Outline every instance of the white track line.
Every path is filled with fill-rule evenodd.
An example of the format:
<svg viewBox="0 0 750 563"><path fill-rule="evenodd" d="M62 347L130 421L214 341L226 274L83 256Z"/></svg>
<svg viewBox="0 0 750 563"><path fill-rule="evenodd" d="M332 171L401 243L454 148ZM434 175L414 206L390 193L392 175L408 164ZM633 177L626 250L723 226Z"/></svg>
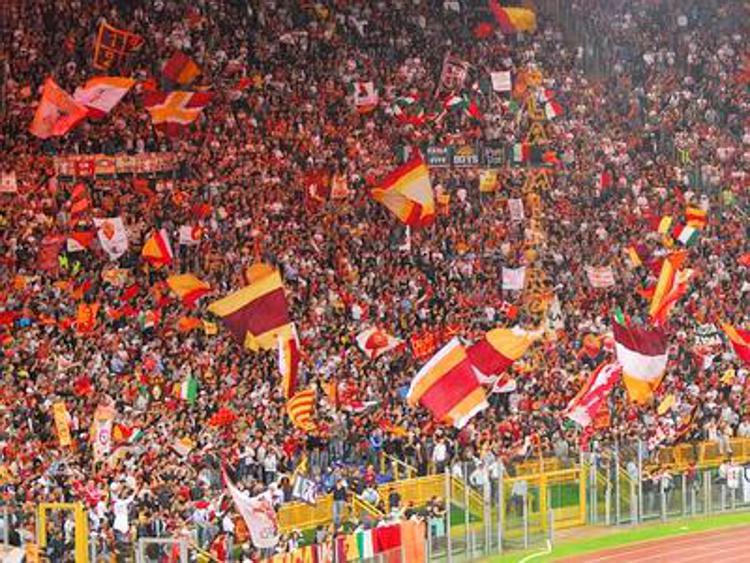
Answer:
<svg viewBox="0 0 750 563"><path fill-rule="evenodd" d="M529 555L520 560L518 563L526 563L536 558L541 556L550 554L552 551L552 546L551 542L548 538L546 541L546 549Z"/></svg>

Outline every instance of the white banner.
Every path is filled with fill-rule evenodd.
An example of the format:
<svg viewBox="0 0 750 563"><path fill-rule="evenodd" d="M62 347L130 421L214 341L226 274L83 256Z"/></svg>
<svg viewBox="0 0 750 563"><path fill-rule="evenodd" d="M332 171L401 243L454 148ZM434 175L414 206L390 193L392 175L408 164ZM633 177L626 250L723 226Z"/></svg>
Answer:
<svg viewBox="0 0 750 563"><path fill-rule="evenodd" d="M507 290L522 291L525 284L525 267L521 267L519 268L502 268L502 289Z"/></svg>
<svg viewBox="0 0 750 563"><path fill-rule="evenodd" d="M513 222L521 222L525 220L524 204L522 200L517 198L510 198L508 201L508 206L510 217Z"/></svg>
<svg viewBox="0 0 750 563"><path fill-rule="evenodd" d="M490 73L493 91L498 92L510 92L512 89L511 71L495 71Z"/></svg>
<svg viewBox="0 0 750 563"><path fill-rule="evenodd" d="M601 267L586 267L586 272L591 286L595 288L607 288L615 285L615 281L613 272L610 266L605 266Z"/></svg>

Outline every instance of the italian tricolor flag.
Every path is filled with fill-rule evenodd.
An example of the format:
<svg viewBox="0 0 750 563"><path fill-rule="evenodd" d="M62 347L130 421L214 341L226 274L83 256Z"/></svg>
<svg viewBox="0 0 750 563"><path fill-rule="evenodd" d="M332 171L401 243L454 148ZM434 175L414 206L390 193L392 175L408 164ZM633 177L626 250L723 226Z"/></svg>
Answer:
<svg viewBox="0 0 750 563"><path fill-rule="evenodd" d="M530 158L531 150L531 145L527 143L516 143L513 147L513 161L517 163L528 162Z"/></svg>
<svg viewBox="0 0 750 563"><path fill-rule="evenodd" d="M690 246L697 241L699 234L699 230L693 226L687 225L677 225L672 232L672 237L685 246Z"/></svg>
<svg viewBox="0 0 750 563"><path fill-rule="evenodd" d="M198 387L198 382L196 378L191 375L184 380L181 384L180 389L180 397L184 400L190 403L194 402L197 397Z"/></svg>

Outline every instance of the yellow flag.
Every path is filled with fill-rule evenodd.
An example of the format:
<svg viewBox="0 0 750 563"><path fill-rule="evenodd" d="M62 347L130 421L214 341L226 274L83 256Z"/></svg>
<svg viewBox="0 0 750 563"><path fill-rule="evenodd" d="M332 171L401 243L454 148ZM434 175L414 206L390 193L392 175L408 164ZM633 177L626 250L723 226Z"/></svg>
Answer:
<svg viewBox="0 0 750 563"><path fill-rule="evenodd" d="M70 446L72 442L68 421L69 416L64 402L58 402L53 404L53 414L57 433L61 448L62 447Z"/></svg>

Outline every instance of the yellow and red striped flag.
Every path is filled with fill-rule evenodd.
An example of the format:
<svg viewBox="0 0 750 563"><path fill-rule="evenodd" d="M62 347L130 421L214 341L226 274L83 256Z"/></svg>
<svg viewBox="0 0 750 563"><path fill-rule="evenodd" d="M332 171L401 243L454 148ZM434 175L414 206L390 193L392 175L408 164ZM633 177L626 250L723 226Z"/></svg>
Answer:
<svg viewBox="0 0 750 563"><path fill-rule="evenodd" d="M167 278L167 284L171 291L180 298L185 305L192 306L198 299L211 291L211 286L207 283L201 280L193 274L183 274L173 275Z"/></svg>
<svg viewBox="0 0 750 563"><path fill-rule="evenodd" d="M141 255L149 264L156 268L171 264L173 259L173 253L166 230L162 229L153 233L151 237L147 240L142 249Z"/></svg>
<svg viewBox="0 0 750 563"><path fill-rule="evenodd" d="M194 62L192 58L181 51L176 51L165 64L162 73L165 78L180 85L187 85L194 81L196 77L201 74L201 68Z"/></svg>
<svg viewBox="0 0 750 563"><path fill-rule="evenodd" d="M207 309L221 318L226 327L231 331L237 340L250 350L270 350L277 346L278 336L287 337L292 334L292 326L281 276L278 270L270 268L256 269L258 276L248 285L211 304Z"/></svg>
<svg viewBox="0 0 750 563"><path fill-rule="evenodd" d="M300 351L298 338L296 329L292 323L292 330L290 335L278 335L278 368L282 378L282 387L285 399L290 399L293 395L297 387L300 357Z"/></svg>
<svg viewBox="0 0 750 563"><path fill-rule="evenodd" d="M459 429L466 425L470 419L488 406L485 392L463 346L457 338L453 339L434 355L420 370L412 381L406 398L411 406L420 404L430 412L436 420L444 424L450 424Z"/></svg>
<svg viewBox="0 0 750 563"><path fill-rule="evenodd" d="M304 431L309 432L313 431L317 428L317 424L313 421L313 414L316 402L314 389L307 389L297 393L287 401L286 410L294 426Z"/></svg>
<svg viewBox="0 0 750 563"><path fill-rule="evenodd" d="M401 222L413 227L422 227L431 224L435 215L435 200L428 169L419 152L415 157L389 174L378 187L374 188L371 192L372 197L391 211Z"/></svg>
<svg viewBox="0 0 750 563"><path fill-rule="evenodd" d="M698 229L703 229L707 224L708 220L706 211L702 209L696 207L688 206L685 212L685 219L688 226L694 227Z"/></svg>

